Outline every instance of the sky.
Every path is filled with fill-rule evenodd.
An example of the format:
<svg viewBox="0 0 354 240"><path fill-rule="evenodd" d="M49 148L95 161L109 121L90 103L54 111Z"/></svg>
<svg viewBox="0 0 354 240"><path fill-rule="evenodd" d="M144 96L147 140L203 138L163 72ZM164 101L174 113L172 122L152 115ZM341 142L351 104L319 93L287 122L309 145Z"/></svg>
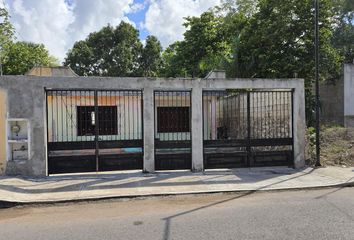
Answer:
<svg viewBox="0 0 354 240"><path fill-rule="evenodd" d="M90 32L97 31L108 24L114 26L118 25L121 21L126 21L134 25L140 31L140 38L143 42L148 35L155 35L161 42L164 48L177 40L183 39L183 34L185 30L182 25L184 17L191 16L198 16L212 7L219 4L221 0L0 0L0 6L5 5L11 16L11 22L15 27L17 40L22 41L29 41L37 43L43 43L52 55L63 61L67 52L73 45L76 41L85 39Z"/></svg>

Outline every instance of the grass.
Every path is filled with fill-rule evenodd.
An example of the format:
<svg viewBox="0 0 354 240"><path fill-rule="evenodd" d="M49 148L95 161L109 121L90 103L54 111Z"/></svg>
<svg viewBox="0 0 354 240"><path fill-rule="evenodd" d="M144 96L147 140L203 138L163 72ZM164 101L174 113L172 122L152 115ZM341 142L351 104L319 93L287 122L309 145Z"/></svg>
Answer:
<svg viewBox="0 0 354 240"><path fill-rule="evenodd" d="M354 166L354 128L346 128L339 126L322 126L321 131L320 139L321 145L321 164L325 166L334 166L338 165L344 167ZM307 159L309 164L312 165L314 164L315 154L315 130L312 128L308 128L307 133Z"/></svg>

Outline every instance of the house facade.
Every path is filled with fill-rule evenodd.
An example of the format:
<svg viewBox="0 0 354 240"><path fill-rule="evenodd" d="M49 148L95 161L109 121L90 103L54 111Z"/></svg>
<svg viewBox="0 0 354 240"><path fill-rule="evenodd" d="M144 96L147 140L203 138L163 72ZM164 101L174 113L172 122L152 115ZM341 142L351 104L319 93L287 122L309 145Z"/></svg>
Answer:
<svg viewBox="0 0 354 240"><path fill-rule="evenodd" d="M6 130L0 142L0 162L3 174L13 175L42 176L61 173L86 172L138 169L145 172L152 172L162 170L187 169L194 171L203 171L204 169L285 165L298 168L304 166L305 113L304 108L304 83L302 79L224 79L212 75L207 79L116 78L88 77L0 76L0 107L1 127Z"/></svg>

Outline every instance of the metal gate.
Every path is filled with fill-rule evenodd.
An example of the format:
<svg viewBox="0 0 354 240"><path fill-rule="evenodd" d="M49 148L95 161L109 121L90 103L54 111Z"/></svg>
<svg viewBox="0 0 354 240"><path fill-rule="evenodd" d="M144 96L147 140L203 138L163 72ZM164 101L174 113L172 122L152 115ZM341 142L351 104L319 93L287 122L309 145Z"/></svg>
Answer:
<svg viewBox="0 0 354 240"><path fill-rule="evenodd" d="M142 93L142 90L102 90L80 89L46 89L47 119L48 174L64 173L85 172L137 169L143 169Z"/></svg>
<svg viewBox="0 0 354 240"><path fill-rule="evenodd" d="M191 136L190 132L191 124L191 91L155 91L154 94L155 138L155 170L191 169Z"/></svg>
<svg viewBox="0 0 354 240"><path fill-rule="evenodd" d="M205 168L224 168L266 166L293 165L293 90L252 90L230 89L231 90L211 91L203 91L203 126L204 164Z"/></svg>

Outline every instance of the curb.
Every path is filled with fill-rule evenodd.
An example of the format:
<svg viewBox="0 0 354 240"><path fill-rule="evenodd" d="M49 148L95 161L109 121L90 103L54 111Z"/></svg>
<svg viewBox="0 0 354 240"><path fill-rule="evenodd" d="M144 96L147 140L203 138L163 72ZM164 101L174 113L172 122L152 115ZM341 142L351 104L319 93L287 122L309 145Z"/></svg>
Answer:
<svg viewBox="0 0 354 240"><path fill-rule="evenodd" d="M11 208L19 206L44 205L49 205L70 203L93 202L105 200L122 199L140 199L161 197L178 196L196 195L217 194L223 193L226 194L239 194L248 195L256 193L277 192L297 191L308 190L315 190L337 188L345 188L354 187L354 182L343 183L323 186L299 187L272 189L265 189L243 190L218 190L206 191L184 192L169 193L147 194L128 195L110 196L105 196L89 197L78 199L56 200L35 201L31 202L12 201L0 200L0 209L4 209Z"/></svg>

